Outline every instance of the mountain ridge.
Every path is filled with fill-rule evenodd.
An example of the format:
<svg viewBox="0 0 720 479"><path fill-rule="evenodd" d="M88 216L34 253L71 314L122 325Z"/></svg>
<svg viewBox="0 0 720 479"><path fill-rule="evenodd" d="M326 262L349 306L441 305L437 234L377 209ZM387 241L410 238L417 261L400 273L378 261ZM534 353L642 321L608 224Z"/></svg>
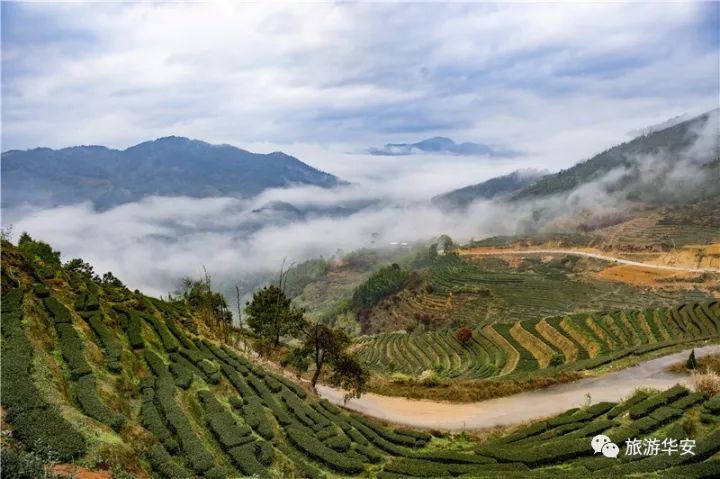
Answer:
<svg viewBox="0 0 720 479"><path fill-rule="evenodd" d="M423 153L438 153L464 156L481 155L485 155L495 157L507 157L516 156L519 154L511 150L500 147L472 142L467 142L457 143L449 137L436 136L413 143L387 143L381 147L374 147L367 150L369 154L379 156L404 156Z"/></svg>
<svg viewBox="0 0 720 479"><path fill-rule="evenodd" d="M216 145L175 135L139 143L122 150L96 145L84 145L55 149L43 147L26 150L10 150L2 153L3 207L19 205L25 203L56 206L90 200L99 209L105 209L153 195L202 197L223 196L252 197L269 188L285 187L295 184L310 185L328 188L347 183L335 176L315 168L290 155L278 151L265 154L255 153L228 144Z"/></svg>

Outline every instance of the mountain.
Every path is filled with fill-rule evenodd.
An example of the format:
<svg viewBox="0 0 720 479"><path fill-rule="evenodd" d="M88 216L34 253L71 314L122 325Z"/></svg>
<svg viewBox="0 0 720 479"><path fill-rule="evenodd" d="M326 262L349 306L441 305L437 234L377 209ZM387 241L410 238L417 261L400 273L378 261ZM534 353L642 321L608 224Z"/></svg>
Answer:
<svg viewBox="0 0 720 479"><path fill-rule="evenodd" d="M667 127L654 126L644 129L645 133L628 142L613 147L568 169L542 176L537 171L527 174L517 172L456 190L435 197L431 200L435 205L448 209L464 208L474 200L498 198L510 203L525 201L536 201L557 196L567 196L577 191L585 195L599 195L616 200L662 205L682 203L720 195L720 108L681 122L679 118L664 123Z"/></svg>
<svg viewBox="0 0 720 479"><path fill-rule="evenodd" d="M389 143L379 148L371 148L367 151L372 155L387 156L400 156L424 153L440 153L458 155L480 155L498 157L505 157L516 156L517 153L507 149L472 142L456 143L451 138L441 137L435 137L411 144L405 143Z"/></svg>
<svg viewBox="0 0 720 479"><path fill-rule="evenodd" d="M630 141L611 148L570 168L544 177L520 190L512 196L511 201L530 200L561 194L566 194L582 186L597 182L605 192L618 193L625 199L654 203L670 202L720 193L720 108L660 130L650 128L649 133L637 137Z"/></svg>
<svg viewBox="0 0 720 479"><path fill-rule="evenodd" d="M264 154L254 153L228 145L212 145L202 141L172 136L138 144L122 151L99 146L80 146L60 149L38 148L24 151L12 150L2 154L2 207L10 207L28 203L35 205L53 206L86 201L90 201L99 209L106 209L123 203L132 202L151 195L205 197L225 196L248 197L256 195L266 189L294 185L311 185L327 188L343 183L337 177L318 170L283 152Z"/></svg>
<svg viewBox="0 0 720 479"><path fill-rule="evenodd" d="M478 184L468 186L436 196L432 200L433 204L444 209L458 209L467 207L472 202L482 199L491 199L507 195L515 192L533 183L545 174L536 170L519 170L507 175L493 178Z"/></svg>

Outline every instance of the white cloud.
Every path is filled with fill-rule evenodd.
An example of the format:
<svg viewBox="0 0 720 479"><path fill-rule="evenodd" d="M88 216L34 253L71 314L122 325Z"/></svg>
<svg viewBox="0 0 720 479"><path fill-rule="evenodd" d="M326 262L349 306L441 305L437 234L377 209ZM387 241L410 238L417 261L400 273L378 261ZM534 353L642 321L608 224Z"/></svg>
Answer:
<svg viewBox="0 0 720 479"><path fill-rule="evenodd" d="M502 144L528 153L545 166L560 168L611 144L628 131L683 113L695 114L714 106L718 92L712 88L718 67L717 49L697 44L707 6L690 3L657 5L633 4L550 5L546 4L292 4L222 3L20 4L2 7L12 13L3 28L3 70L4 148L101 144L124 147L151 138L173 134L242 146L263 141L281 146L306 143L345 143L352 152L387 142L412 142L438 133L462 141ZM19 24L34 24L35 35L22 30ZM339 162L348 163L358 159L337 153ZM578 139L568 149L567 137Z"/></svg>

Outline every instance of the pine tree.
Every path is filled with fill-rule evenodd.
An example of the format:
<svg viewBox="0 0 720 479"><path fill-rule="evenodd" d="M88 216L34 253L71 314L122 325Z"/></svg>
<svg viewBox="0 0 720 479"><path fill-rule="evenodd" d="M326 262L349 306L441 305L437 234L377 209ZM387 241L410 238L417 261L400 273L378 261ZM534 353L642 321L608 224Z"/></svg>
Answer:
<svg viewBox="0 0 720 479"><path fill-rule="evenodd" d="M696 369L697 365L696 356L695 358L694 348L691 352L689 357L686 363L686 368L692 370Z"/></svg>

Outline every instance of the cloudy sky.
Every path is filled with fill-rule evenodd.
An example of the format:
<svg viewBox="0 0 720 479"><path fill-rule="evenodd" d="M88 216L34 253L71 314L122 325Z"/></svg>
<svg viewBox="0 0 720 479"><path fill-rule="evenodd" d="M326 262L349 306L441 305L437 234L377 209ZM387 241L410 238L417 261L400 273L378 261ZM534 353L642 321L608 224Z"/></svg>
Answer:
<svg viewBox="0 0 720 479"><path fill-rule="evenodd" d="M80 144L99 144L123 148L144 140L174 134L265 151L280 149L336 174L353 177L359 161L351 153L389 142L411 142L439 134L463 141L500 145L525 152L521 166L563 167L626 138L628 132L683 113L694 114L711 109L718 104L718 3L642 4L350 4L116 3L2 3L3 150L41 146L59 147ZM372 167L393 162L385 157Z"/></svg>
<svg viewBox="0 0 720 479"><path fill-rule="evenodd" d="M16 232L27 231L61 249L65 258L82 255L101 272L111 270L130 285L158 294L169 290L177 276L197 273L203 264L228 279L239 272L278 267L286 256L294 260L366 246L374 233L381 232L383 241L423 239L442 233L467 237L512 231L513 218L481 207L470 217L448 216L419 203L408 210L397 207L520 168L558 170L630 138L629 133L680 115L696 115L718 106L720 87L720 4L716 2L583 4L377 3L260 4L216 3L2 3L2 150L96 144L122 148L161 136L179 135L261 152L280 150L354 183L351 187L329 192L304 188L269 192L257 201L276 199L328 203L348 198L381 197L390 200L386 209L365 211L345 219L320 218L311 222L262 229L250 239L227 232L228 221L241 225L250 206L232 199L148 199L100 213L87 204L60 207L12 217ZM374 156L362 152L387 143L410 143L438 135L523 152L516 158L463 157L446 155ZM181 229L168 226L168 221L183 225Z"/></svg>

